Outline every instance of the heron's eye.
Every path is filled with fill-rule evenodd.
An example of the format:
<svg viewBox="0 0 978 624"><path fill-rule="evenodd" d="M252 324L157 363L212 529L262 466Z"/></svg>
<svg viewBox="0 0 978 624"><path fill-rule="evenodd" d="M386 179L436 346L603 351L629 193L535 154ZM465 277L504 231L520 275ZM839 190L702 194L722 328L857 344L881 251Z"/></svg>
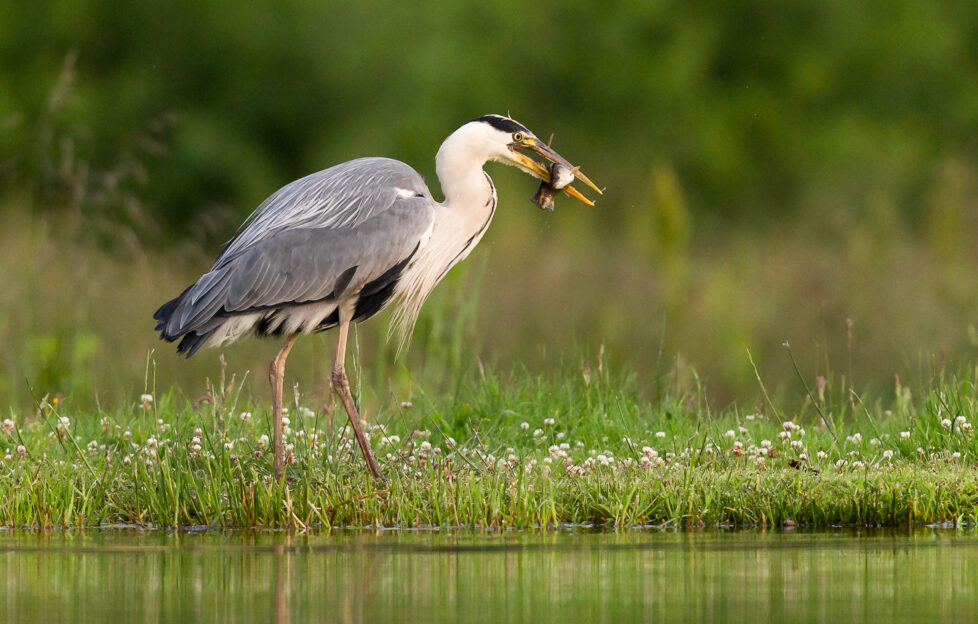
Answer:
<svg viewBox="0 0 978 624"><path fill-rule="evenodd" d="M523 133L521 132L517 132L513 134L513 138L514 142L518 142L518 143L523 141L525 137Z"/></svg>

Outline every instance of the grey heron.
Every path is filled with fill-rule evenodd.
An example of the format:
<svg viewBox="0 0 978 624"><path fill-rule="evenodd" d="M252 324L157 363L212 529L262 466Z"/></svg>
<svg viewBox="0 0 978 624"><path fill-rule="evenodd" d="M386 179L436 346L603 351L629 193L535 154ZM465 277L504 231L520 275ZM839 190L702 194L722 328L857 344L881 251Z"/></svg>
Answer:
<svg viewBox="0 0 978 624"><path fill-rule="evenodd" d="M282 396L285 361L298 335L338 328L337 350L332 377L369 470L378 478L384 478L362 427L345 370L345 352L350 323L366 320L393 302L395 309L392 321L400 332L402 344L410 334L426 296L454 265L465 258L483 237L497 207L496 189L483 167L488 160L506 163L548 183L551 177L546 160L566 166L595 191L602 192L589 179L523 125L505 116L487 115L463 124L444 141L436 155L436 171L445 200L436 202L420 174L401 161L376 157L355 159L293 181L267 198L224 246L210 271L154 313L161 339L171 342L180 340L177 351L191 358L201 347L225 345L249 333L287 337L269 368L272 395L275 479L282 476ZM585 203L594 204L570 185L561 190ZM523 152L535 152L545 159L543 164Z"/></svg>

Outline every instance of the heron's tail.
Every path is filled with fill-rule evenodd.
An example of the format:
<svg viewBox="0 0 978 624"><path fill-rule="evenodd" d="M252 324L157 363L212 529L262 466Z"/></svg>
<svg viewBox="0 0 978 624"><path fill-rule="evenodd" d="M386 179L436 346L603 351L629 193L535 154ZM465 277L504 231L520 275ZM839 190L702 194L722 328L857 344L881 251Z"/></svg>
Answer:
<svg viewBox="0 0 978 624"><path fill-rule="evenodd" d="M217 329L216 327L206 329L202 328L186 332L172 330L174 323L169 322L179 307L182 300L194 286L190 286L175 298L165 303L154 313L153 317L157 322L155 330L160 332L160 339L171 343L181 339L177 347L177 353L185 354L188 359L204 346Z"/></svg>

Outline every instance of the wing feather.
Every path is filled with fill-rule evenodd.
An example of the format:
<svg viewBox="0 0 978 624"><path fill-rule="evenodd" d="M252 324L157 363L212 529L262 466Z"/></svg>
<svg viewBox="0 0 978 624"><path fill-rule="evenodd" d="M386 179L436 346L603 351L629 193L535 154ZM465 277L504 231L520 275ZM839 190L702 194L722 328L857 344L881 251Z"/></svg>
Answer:
<svg viewBox="0 0 978 624"><path fill-rule="evenodd" d="M421 238L430 232L434 219L433 200L420 175L403 162L385 158L362 158L335 166L287 184L263 202L221 251L212 269L177 298L163 305L155 316L163 338L172 340L190 332L203 333L212 330L216 319L253 310L270 309L284 305L325 299L332 294L338 278L353 267L357 267L344 290L352 294L408 257L416 250Z"/></svg>
<svg viewBox="0 0 978 624"><path fill-rule="evenodd" d="M405 192L431 200L431 195L421 176L406 164L393 159L373 157L352 160L302 178L283 187L266 199L246 221L237 234L226 244L215 265L228 261L246 249L285 230L301 228L326 229L352 228L388 210L396 200L405 197Z"/></svg>

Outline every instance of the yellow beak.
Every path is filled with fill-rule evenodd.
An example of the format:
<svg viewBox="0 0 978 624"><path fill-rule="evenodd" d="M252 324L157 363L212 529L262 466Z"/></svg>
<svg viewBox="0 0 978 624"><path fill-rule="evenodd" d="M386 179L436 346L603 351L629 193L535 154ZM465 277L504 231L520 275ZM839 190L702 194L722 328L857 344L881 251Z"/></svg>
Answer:
<svg viewBox="0 0 978 624"><path fill-rule="evenodd" d="M535 177L549 183L551 179L549 167L525 155L518 150L522 148L531 150L539 154L547 160L563 165L572 171L575 176L599 194L603 194L602 190L598 187L585 175L581 171L547 145L541 142L534 137L528 137L519 145L511 146L510 150L514 164L522 170ZM565 186L562 191L588 205L592 206L595 204L571 186Z"/></svg>

